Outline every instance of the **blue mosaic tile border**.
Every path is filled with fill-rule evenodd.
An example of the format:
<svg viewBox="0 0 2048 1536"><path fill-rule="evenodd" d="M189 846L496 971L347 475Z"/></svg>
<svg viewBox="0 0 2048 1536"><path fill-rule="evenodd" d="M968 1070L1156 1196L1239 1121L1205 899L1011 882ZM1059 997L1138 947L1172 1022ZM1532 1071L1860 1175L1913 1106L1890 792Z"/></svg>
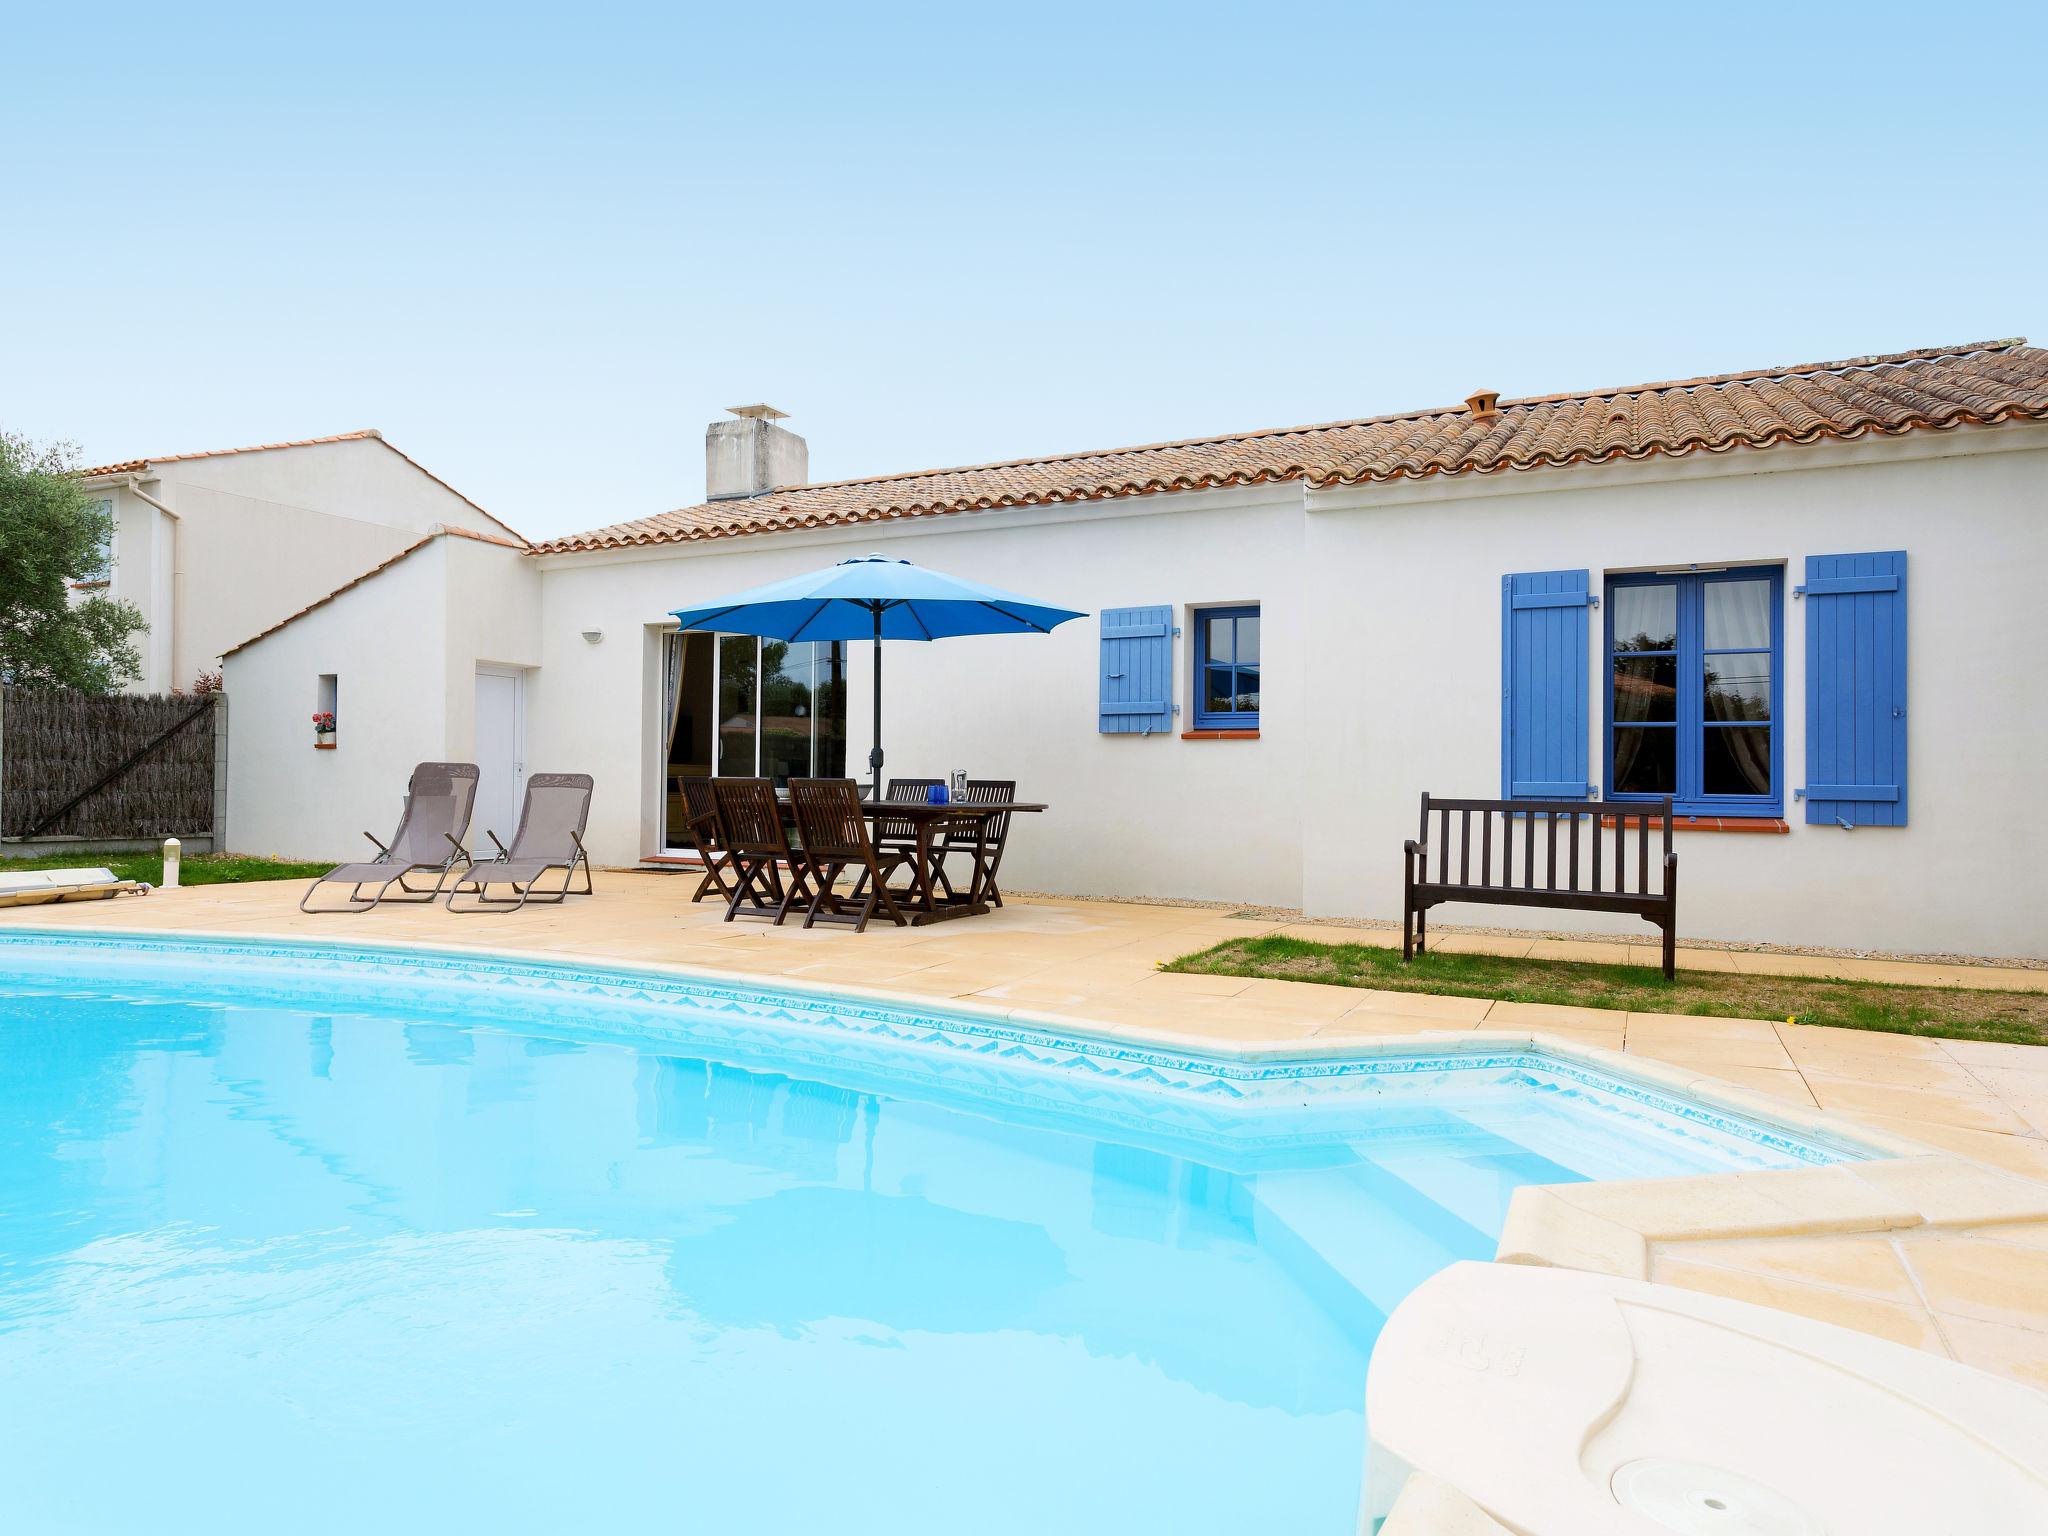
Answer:
<svg viewBox="0 0 2048 1536"><path fill-rule="evenodd" d="M982 1064L980 1095L1029 1107L1042 1101L998 1080L995 1069L1025 1067L1061 1073L1070 1080L1059 1102L1086 1102L1090 1080L1116 1092L1151 1091L1179 1101L1210 1134L1242 1123L1281 1092L1297 1108L1302 1094L1357 1093L1419 1076L1484 1074L1484 1084L1609 1100L1597 1108L1682 1123L1798 1162L1817 1165L1869 1155L1854 1145L1798 1134L1537 1049L1433 1049L1307 1060L1239 1061L1071 1035L1032 1026L850 998L568 962L515 960L438 950L357 948L318 943L191 938L22 929L0 934L0 983L8 951L127 961L152 954L173 962L238 960L266 969L266 995L332 1007L366 983L517 994L521 1022L569 1022L579 1001L599 1000L654 1014L635 1018L631 1034L672 1042L760 1043L765 1033L799 1032L820 1049L813 1058L871 1066L875 1044L952 1057L960 1068ZM1137 1124L1157 1115L1120 1113L1098 1102L1090 1110ZM1364 1139L1354 1126L1344 1139Z"/></svg>

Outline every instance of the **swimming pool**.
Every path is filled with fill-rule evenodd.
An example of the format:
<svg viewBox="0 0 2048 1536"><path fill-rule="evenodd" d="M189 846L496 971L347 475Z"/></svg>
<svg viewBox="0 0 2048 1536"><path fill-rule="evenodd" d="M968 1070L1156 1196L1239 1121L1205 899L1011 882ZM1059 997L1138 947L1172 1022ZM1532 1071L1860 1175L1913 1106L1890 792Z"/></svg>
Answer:
<svg viewBox="0 0 2048 1536"><path fill-rule="evenodd" d="M1350 1532L1357 1516L1366 1360L1385 1313L1421 1279L1456 1258L1490 1256L1510 1193L1524 1183L1822 1164L1854 1153L1523 1049L1290 1063L1235 1062L1071 1038L995 1020L590 967L281 944L49 937L15 931L0 938L0 1518L12 1530L402 1530L781 1532Z"/></svg>

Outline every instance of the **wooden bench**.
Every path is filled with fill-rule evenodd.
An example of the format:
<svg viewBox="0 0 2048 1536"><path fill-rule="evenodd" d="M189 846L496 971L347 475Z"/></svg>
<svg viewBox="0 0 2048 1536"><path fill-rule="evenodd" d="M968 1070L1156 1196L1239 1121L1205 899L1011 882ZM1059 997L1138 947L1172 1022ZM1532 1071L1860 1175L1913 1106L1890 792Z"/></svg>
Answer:
<svg viewBox="0 0 2048 1536"><path fill-rule="evenodd" d="M1579 801L1434 799L1426 791L1421 798L1421 837L1404 843L1403 960L1426 951L1426 919L1429 908L1452 901L1586 911L1633 913L1661 927L1663 974L1674 977L1677 863L1672 847L1671 800L1633 805ZM1653 823L1662 827L1661 857L1653 864L1661 884L1653 891L1650 840ZM1435 840L1430 837L1432 812L1438 817ZM1631 822L1638 828L1631 850L1628 833ZM1582 822L1590 823L1590 838L1582 838ZM1429 878L1433 855L1438 878ZM1602 823L1612 823L1611 841Z"/></svg>

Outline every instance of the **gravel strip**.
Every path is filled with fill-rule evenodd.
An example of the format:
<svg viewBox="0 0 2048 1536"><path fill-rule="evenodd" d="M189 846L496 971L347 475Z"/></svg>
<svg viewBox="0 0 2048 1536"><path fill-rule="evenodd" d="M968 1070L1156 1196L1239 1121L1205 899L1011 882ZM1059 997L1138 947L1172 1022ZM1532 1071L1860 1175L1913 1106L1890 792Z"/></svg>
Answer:
<svg viewBox="0 0 2048 1536"><path fill-rule="evenodd" d="M1953 966L2048 971L2048 958L2001 958L1947 953L1899 952L1874 949L1806 947L1681 937L1679 944L1684 948L1793 956L1864 959ZM1082 896L1056 893L1016 892L1034 899L1086 901L1210 911L1251 922L1398 932L1400 923L1379 919L1304 916L1298 909L1176 898ZM1655 934L1644 936L1452 924L1432 919L1430 931L1480 936L1622 943L1655 950L1662 942Z"/></svg>

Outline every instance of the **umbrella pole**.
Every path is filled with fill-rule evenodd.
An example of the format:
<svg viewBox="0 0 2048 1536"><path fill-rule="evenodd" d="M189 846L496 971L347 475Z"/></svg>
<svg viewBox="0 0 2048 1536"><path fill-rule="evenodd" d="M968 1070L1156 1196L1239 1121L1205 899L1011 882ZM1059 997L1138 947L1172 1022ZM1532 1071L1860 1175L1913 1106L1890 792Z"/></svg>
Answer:
<svg viewBox="0 0 2048 1536"><path fill-rule="evenodd" d="M884 759L882 740L882 609L878 604L873 611L873 686L872 690L873 730L869 764L873 779L873 799L879 802L883 797L882 771Z"/></svg>

